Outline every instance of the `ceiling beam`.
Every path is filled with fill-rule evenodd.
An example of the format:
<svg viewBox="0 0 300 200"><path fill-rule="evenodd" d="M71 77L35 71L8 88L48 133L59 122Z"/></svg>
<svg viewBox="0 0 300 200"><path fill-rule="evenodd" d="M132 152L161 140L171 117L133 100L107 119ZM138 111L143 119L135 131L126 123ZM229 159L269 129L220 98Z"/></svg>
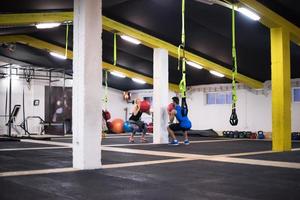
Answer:
<svg viewBox="0 0 300 200"><path fill-rule="evenodd" d="M34 25L38 23L60 22L73 21L73 12L45 12L41 13L28 13L8 14L0 14L0 26L6 26L25 25Z"/></svg>
<svg viewBox="0 0 300 200"><path fill-rule="evenodd" d="M19 43L50 52L54 52L63 55L65 54L65 48L37 39L36 38L25 35L10 35L6 36L0 36L0 44L1 42L12 43ZM123 68L119 66L115 66L109 63L103 61L102 64L103 69L110 71L117 71L122 73L128 77L131 78L138 78L143 80L147 83L153 85L153 78L146 76L140 74ZM169 83L169 89L175 92L179 92L179 88L177 84ZM67 54L68 59L73 59L73 52L69 50L68 51L68 56Z"/></svg>
<svg viewBox="0 0 300 200"><path fill-rule="evenodd" d="M103 29L113 32L117 31L121 34L125 34L133 37L141 41L145 45L151 48L163 48L168 51L170 56L177 58L178 54L178 48L174 45L164 41L157 38L135 29L128 26L115 21L104 16L103 17ZM191 52L185 51L185 55L186 59L200 64L207 70L213 70L223 74L230 79L232 78L232 70L222 66L205 58L199 56ZM263 88L263 83L239 73L236 76L236 80L252 88Z"/></svg>
<svg viewBox="0 0 300 200"><path fill-rule="evenodd" d="M275 12L268 8L262 4L255 0L239 0L240 4L242 4L249 8L255 12L261 17L260 22L269 28L283 27L285 29L290 33L292 41L297 44L300 45L300 28L287 20Z"/></svg>
<svg viewBox="0 0 300 200"><path fill-rule="evenodd" d="M112 32L117 32L120 34L125 34L133 37L141 41L145 45L151 48L163 48L167 50L171 56L177 58L177 46L164 41L140 31L118 22L104 16L103 17L103 29ZM0 25L14 25L35 24L39 22L56 22L73 21L73 12L57 12L55 13L33 13L11 14L0 14ZM202 65L205 69L209 70L213 70L224 74L227 78L232 79L232 70L218 64L195 54L187 51L186 50L185 55L187 59L193 61ZM246 85L252 88L263 88L263 83L254 79L238 73L236 76L237 81Z"/></svg>

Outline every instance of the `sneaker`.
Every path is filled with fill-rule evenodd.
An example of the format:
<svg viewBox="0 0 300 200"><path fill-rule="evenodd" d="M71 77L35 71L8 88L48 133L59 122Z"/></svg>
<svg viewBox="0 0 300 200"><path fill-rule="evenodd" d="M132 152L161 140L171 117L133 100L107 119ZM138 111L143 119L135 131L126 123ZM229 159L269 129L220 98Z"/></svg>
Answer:
<svg viewBox="0 0 300 200"><path fill-rule="evenodd" d="M184 144L187 145L191 144L190 143L188 139L186 139L185 141L184 139Z"/></svg>
<svg viewBox="0 0 300 200"><path fill-rule="evenodd" d="M168 144L172 145L176 146L180 144L179 143L178 140L171 140L173 141Z"/></svg>
<svg viewBox="0 0 300 200"><path fill-rule="evenodd" d="M129 143L134 143L134 139L130 137L129 139Z"/></svg>
<svg viewBox="0 0 300 200"><path fill-rule="evenodd" d="M141 138L141 143L147 143L148 142L145 138Z"/></svg>

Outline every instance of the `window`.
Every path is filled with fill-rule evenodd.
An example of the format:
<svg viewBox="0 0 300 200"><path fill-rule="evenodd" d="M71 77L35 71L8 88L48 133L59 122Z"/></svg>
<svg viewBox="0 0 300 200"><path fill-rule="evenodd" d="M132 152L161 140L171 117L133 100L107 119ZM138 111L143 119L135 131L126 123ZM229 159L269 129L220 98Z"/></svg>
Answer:
<svg viewBox="0 0 300 200"><path fill-rule="evenodd" d="M213 92L211 93L207 93L206 96L206 104L210 104L208 105L215 104L231 104L232 102L232 97L231 93Z"/></svg>
<svg viewBox="0 0 300 200"><path fill-rule="evenodd" d="M293 91L293 101L296 102L300 102L300 88L294 88Z"/></svg>
<svg viewBox="0 0 300 200"><path fill-rule="evenodd" d="M226 96L226 103L228 104L232 104L232 94L231 93L227 93Z"/></svg>
<svg viewBox="0 0 300 200"><path fill-rule="evenodd" d="M217 93L216 96L216 104L226 104L226 94L222 93Z"/></svg>
<svg viewBox="0 0 300 200"><path fill-rule="evenodd" d="M208 93L207 96L207 104L215 104L215 93Z"/></svg>

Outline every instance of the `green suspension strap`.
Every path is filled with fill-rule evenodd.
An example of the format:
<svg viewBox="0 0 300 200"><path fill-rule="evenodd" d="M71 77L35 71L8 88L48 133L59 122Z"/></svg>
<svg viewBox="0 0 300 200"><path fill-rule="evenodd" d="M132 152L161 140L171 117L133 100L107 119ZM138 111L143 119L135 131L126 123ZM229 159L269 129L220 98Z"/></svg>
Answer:
<svg viewBox="0 0 300 200"><path fill-rule="evenodd" d="M117 62L116 64L117 60L117 33L114 33L114 55L113 53L114 59L113 57L114 61L113 59L113 65L116 66Z"/></svg>
<svg viewBox="0 0 300 200"><path fill-rule="evenodd" d="M182 17L182 24L181 39L181 43L178 47L178 70L182 69L181 70L182 74L182 78L179 84L179 87L181 95L182 100L181 105L181 111L182 116L187 116L188 112L188 106L186 102L186 68L185 49L185 0L182 0L182 13L181 11ZM182 55L181 53L182 51Z"/></svg>
<svg viewBox="0 0 300 200"><path fill-rule="evenodd" d="M104 102L104 109L107 110L108 96L108 70L105 70L105 85L104 100L103 98ZM113 65L116 66L117 58L117 33L114 33L114 40L113 55Z"/></svg>
<svg viewBox="0 0 300 200"><path fill-rule="evenodd" d="M69 30L69 23L66 23L66 32L65 47L65 58L68 58L68 44Z"/></svg>
<svg viewBox="0 0 300 200"><path fill-rule="evenodd" d="M236 83L237 67L237 59L235 43L235 14L234 3L232 6L232 66L233 64L232 71L232 112L230 118L230 123L232 126L236 126L238 123L238 119L236 111L236 104L237 100L236 87Z"/></svg>

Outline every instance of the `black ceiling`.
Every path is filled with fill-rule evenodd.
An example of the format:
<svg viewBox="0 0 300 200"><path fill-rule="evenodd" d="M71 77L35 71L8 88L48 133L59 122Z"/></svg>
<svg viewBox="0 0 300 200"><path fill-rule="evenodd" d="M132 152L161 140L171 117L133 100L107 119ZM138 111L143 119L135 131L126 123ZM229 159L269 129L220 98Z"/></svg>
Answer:
<svg viewBox="0 0 300 200"><path fill-rule="evenodd" d="M187 38L186 45L188 50L209 59L230 69L231 65L231 10L218 5L208 5L191 0L186 0L186 30ZM169 42L177 46L180 42L181 20L180 0L103 0L103 15ZM238 71L242 74L261 81L269 80L271 75L270 66L270 42L269 29L258 22L251 21L237 12L237 37ZM152 49L142 45L132 45L118 38L118 65L147 76L152 76ZM65 11L73 10L73 0L35 0L23 1L22 0L0 1L0 13L7 13ZM72 61L62 61L51 57L48 53L22 45L17 45L15 52L9 53L4 49L0 50L0 54L26 62L47 67L71 67ZM45 30L37 30L33 27L0 28L0 35L7 34L26 34L55 44L64 47L65 41L65 27L61 26L57 28ZM262 3L288 19L295 24L299 26L299 10L298 1L286 0L258 0ZM215 77L205 70L200 70L188 67L187 76L188 85L192 85L230 82L229 79ZM103 31L103 60L112 63L113 41L113 34ZM300 77L300 71L299 67L300 63L300 47L292 43L291 48L292 78ZM110 77L111 86L123 90L143 88L149 88L149 85L140 86L127 79L121 79ZM180 79L180 74L177 69L177 59L169 57L169 80L173 83L178 83ZM72 49L72 37L70 37L68 49Z"/></svg>
<svg viewBox="0 0 300 200"><path fill-rule="evenodd" d="M261 3L268 7L282 16L299 27L300 27L300 1L298 0L257 0Z"/></svg>

